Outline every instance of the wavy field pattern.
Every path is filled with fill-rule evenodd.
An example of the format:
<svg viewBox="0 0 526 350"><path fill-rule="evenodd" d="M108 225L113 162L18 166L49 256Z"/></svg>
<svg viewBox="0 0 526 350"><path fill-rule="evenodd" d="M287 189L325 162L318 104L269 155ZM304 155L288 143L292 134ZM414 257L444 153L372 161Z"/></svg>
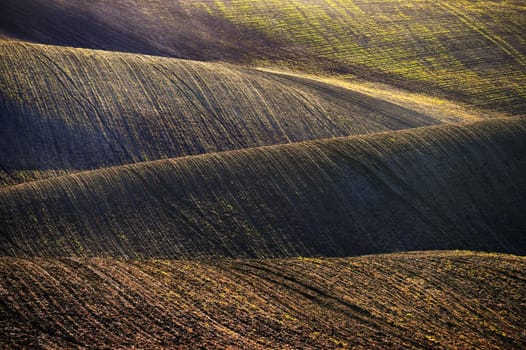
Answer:
<svg viewBox="0 0 526 350"><path fill-rule="evenodd" d="M516 349L526 346L524 294L525 296L526 260L520 257L459 252L447 253L430 252L337 259L242 260L202 262L150 260L126 262L113 259L24 259L0 258L0 319L16 319L18 323L7 325L0 320L0 343L8 347L79 348L104 349L110 347L169 348L176 344L178 349L209 348L363 349L400 347L407 349L441 348Z"/></svg>
<svg viewBox="0 0 526 350"><path fill-rule="evenodd" d="M229 1L214 1L211 12L218 10L231 21L240 25L256 28L272 37L280 38L292 44L291 48L311 57L315 67L318 62L327 62L328 68L359 75L368 79L377 77L414 89L417 85L423 90L438 91L488 107L495 106L517 111L524 110L526 94L524 87L526 83L526 43L522 34L526 8L517 2L469 1L346 1L333 0L321 1L285 1L279 0L267 1L233 0Z"/></svg>
<svg viewBox="0 0 526 350"><path fill-rule="evenodd" d="M526 5L524 0L271 0L267 1L237 0L0 0L0 349L483 349L526 349Z"/></svg>
<svg viewBox="0 0 526 350"><path fill-rule="evenodd" d="M522 254L526 253L524 206L526 189L526 119L505 119L480 122L463 126L440 126L363 136L250 149L110 168L0 189L0 253L14 256L99 256L189 258L222 256L230 257L344 256L408 250L456 249L485 250Z"/></svg>
<svg viewBox="0 0 526 350"><path fill-rule="evenodd" d="M158 57L76 49L11 42L0 43L2 58L0 62L0 118L2 125L0 132L0 161L4 185L78 170L243 148L438 124L440 120L349 90L321 83L313 84L308 80L290 80L271 74L222 64L168 59Z"/></svg>
<svg viewBox="0 0 526 350"><path fill-rule="evenodd" d="M526 40L524 34L525 7L522 1L459 1L337 0L253 1L249 0L157 1L118 0L111 3L75 1L4 0L0 6L0 13L11 14L0 18L0 31L16 37L46 43L146 53L204 60L222 60L260 65L284 65L295 69L356 76L364 79L388 82L410 90L442 95L451 99L464 101L481 107L521 114L526 107Z"/></svg>

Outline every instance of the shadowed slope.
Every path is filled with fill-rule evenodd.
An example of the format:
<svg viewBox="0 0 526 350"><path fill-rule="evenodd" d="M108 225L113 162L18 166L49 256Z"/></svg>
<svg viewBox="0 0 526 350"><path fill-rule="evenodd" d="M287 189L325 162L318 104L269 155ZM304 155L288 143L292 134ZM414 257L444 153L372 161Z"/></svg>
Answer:
<svg viewBox="0 0 526 350"><path fill-rule="evenodd" d="M212 60L247 61L254 54L258 53L266 56L274 52L279 57L278 51L286 49L286 44L271 39L261 32L247 28L242 29L227 19L211 15L200 8L200 4L189 1L151 1L119 0L108 3L96 2L49 0L5 0L0 3L0 31L13 38L48 44L148 54L153 55L202 60Z"/></svg>
<svg viewBox="0 0 526 350"><path fill-rule="evenodd" d="M383 348L425 349L436 348L517 349L526 347L526 299L526 260L520 257L459 252L397 254L339 259L240 260L209 262L143 260L127 262L113 259L28 259L0 258L0 347L77 348L101 349L126 347L195 349L199 347L208 348L271 349L282 348L300 349Z"/></svg>
<svg viewBox="0 0 526 350"><path fill-rule="evenodd" d="M0 254L19 256L101 255L188 258L205 256L268 257L307 255L342 256L408 250L453 249L485 250L525 254L526 200L526 119L506 119L481 122L463 126L447 125L371 135L242 150L104 169L9 187L0 190Z"/></svg>
<svg viewBox="0 0 526 350"><path fill-rule="evenodd" d="M526 10L522 1L460 0L437 1L361 0L287 0L255 1L249 0L159 1L116 0L109 2L73 0L3 0L0 4L0 30L11 36L44 43L135 52L203 60L222 60L260 65L285 65L296 69L353 75L368 80L382 81L412 90L437 94L483 107L523 114L526 108L526 38L523 27Z"/></svg>
<svg viewBox="0 0 526 350"><path fill-rule="evenodd" d="M440 120L349 90L325 84L312 85L307 81L292 81L267 73L224 65L154 57L11 42L0 42L0 121L0 167L6 184L78 170L241 148L413 127L440 123Z"/></svg>

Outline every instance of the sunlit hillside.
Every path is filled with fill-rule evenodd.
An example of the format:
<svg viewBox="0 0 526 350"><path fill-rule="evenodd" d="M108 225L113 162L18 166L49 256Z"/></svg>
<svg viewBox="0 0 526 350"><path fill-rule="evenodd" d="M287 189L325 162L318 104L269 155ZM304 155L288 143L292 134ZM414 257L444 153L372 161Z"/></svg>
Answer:
<svg viewBox="0 0 526 350"><path fill-rule="evenodd" d="M0 349L486 349L524 349L526 345L526 7L524 0L344 0L177 0L0 0Z"/></svg>
<svg viewBox="0 0 526 350"><path fill-rule="evenodd" d="M87 169L234 149L400 129L465 120L465 116L455 117L445 112L431 116L349 89L305 79L287 79L282 76L223 64L170 59L150 56L27 44L8 41L0 44L1 59L0 64L0 109L2 124L0 131L1 181L6 185Z"/></svg>
<svg viewBox="0 0 526 350"><path fill-rule="evenodd" d="M155 260L125 261L107 258L87 259L52 259L46 258L24 259L0 258L1 308L3 319L18 320L10 323L0 322L0 342L8 348L79 348L102 349L118 347L193 349L197 348L272 349L360 349L381 348L427 349L436 348L518 349L526 346L524 297L526 290L524 282L526 261L523 257L455 252L429 252L421 253L384 255L337 259L234 260L200 262Z"/></svg>
<svg viewBox="0 0 526 350"><path fill-rule="evenodd" d="M521 113L526 107L526 42L524 35L526 8L522 1L442 1L420 0L402 1L340 0L254 1L250 0L156 1L118 0L110 2L15 0L3 0L0 6L0 30L11 36L37 42L142 53L203 60L218 60L255 65L279 65L299 70L357 77L362 79L386 82L411 90L435 94L489 108Z"/></svg>

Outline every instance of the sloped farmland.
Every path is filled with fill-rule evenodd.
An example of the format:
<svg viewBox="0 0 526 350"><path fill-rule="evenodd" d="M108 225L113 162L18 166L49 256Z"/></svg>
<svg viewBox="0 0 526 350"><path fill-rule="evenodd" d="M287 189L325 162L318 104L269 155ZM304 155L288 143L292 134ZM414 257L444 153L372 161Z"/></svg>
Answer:
<svg viewBox="0 0 526 350"><path fill-rule="evenodd" d="M526 120L515 118L479 122L461 126L445 125L369 135L249 149L103 169L18 185L0 189L0 253L13 256L93 256L178 258L231 257L344 256L410 250L453 249L481 250L525 254L524 215L526 184Z"/></svg>
<svg viewBox="0 0 526 350"><path fill-rule="evenodd" d="M344 0L177 0L122 0L100 1L64 0L0 0L0 349L526 349L526 6L523 0Z"/></svg>
<svg viewBox="0 0 526 350"><path fill-rule="evenodd" d="M431 117L349 90L326 84L310 84L308 80L290 80L271 74L218 63L207 63L138 55L40 45L6 41L0 43L0 122L0 175L5 185L76 171L116 165L242 148L407 128L442 123L441 118ZM444 119L451 121L451 116L443 115Z"/></svg>
<svg viewBox="0 0 526 350"><path fill-rule="evenodd" d="M114 0L110 3L76 0L4 0L0 5L0 31L9 36L42 43L142 53L208 61L221 60L244 64L288 67L296 70L327 73L385 82L407 89L467 102L484 108L495 109L521 114L526 107L526 60L524 26L526 11L523 1L459 0L452 1L344 0L254 1L250 0L160 1Z"/></svg>
<svg viewBox="0 0 526 350"><path fill-rule="evenodd" d="M97 349L137 347L146 349L167 348L190 349L200 348L215 349L233 348L268 349L360 349L383 348L426 349L435 348L518 349L526 346L525 320L526 310L526 262L523 257L463 252L428 252L346 258L203 261L177 261L155 260L125 261L112 259L36 258L30 259L0 258L0 348L84 348Z"/></svg>

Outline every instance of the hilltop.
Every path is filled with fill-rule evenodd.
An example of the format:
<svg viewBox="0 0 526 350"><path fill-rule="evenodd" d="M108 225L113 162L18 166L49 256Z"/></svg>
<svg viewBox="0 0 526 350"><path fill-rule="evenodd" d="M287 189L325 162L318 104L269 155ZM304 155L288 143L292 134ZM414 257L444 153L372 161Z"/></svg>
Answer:
<svg viewBox="0 0 526 350"><path fill-rule="evenodd" d="M524 215L526 184L526 118L512 118L483 121L460 126L445 125L359 136L247 149L107 168L18 185L0 189L0 254L14 256L97 256L169 258L235 257L344 256L408 250L467 249L525 254Z"/></svg>
<svg viewBox="0 0 526 350"><path fill-rule="evenodd" d="M348 89L308 79L294 79L275 74L218 63L209 63L131 54L4 41L0 42L0 121L0 173L3 184L8 185L65 173L109 166L243 148L408 128L464 120L446 113L434 117Z"/></svg>
<svg viewBox="0 0 526 350"><path fill-rule="evenodd" d="M200 1L157 1L117 0L110 2L42 0L4 0L0 5L0 32L9 37L49 44L141 53L206 61L224 61L255 66L281 66L296 70L389 83L406 89L466 102L484 108L523 114L526 107L526 40L524 33L525 5L520 1L453 1L341 0L257 1L245 0L223 1L210 0Z"/></svg>
<svg viewBox="0 0 526 350"><path fill-rule="evenodd" d="M334 259L238 260L201 262L156 260L126 261L111 259L36 258L30 259L0 258L0 348L80 348L101 349L125 347L194 349L200 347L211 349L237 348L264 349L362 349L381 348L428 349L437 348L517 349L526 347L526 324L525 294L526 261L523 257L463 252L427 252Z"/></svg>

